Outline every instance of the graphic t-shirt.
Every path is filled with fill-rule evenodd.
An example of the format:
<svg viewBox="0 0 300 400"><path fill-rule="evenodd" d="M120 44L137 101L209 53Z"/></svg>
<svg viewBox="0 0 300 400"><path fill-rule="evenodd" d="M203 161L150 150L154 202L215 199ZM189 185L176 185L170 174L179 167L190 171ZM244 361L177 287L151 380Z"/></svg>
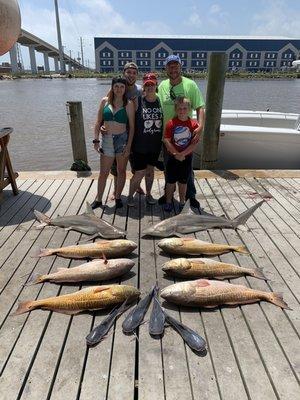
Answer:
<svg viewBox="0 0 300 400"><path fill-rule="evenodd" d="M170 95L171 88L173 93L174 97L182 96L188 98L191 102L191 112L189 116L192 117L192 111L200 107L204 107L205 103L201 92L196 83L192 80L183 76L181 81L178 85L172 86L169 79L163 80L160 84L158 88L158 95L160 99L164 117L163 122L165 127L167 122L171 119L175 117L175 112L174 99L173 101Z"/></svg>
<svg viewBox="0 0 300 400"><path fill-rule="evenodd" d="M161 148L162 142L162 132L163 134L162 119L163 119L161 105L158 97L154 102L149 102L144 97L139 100L138 108L135 115L135 131L132 148L136 152L144 154L149 153L159 153Z"/></svg>
<svg viewBox="0 0 300 400"><path fill-rule="evenodd" d="M164 136L167 139L171 139L171 142L174 146L178 152L181 152L187 148L190 144L193 136L193 132L198 126L198 122L190 118L186 121L182 121L175 117L167 122L165 129Z"/></svg>

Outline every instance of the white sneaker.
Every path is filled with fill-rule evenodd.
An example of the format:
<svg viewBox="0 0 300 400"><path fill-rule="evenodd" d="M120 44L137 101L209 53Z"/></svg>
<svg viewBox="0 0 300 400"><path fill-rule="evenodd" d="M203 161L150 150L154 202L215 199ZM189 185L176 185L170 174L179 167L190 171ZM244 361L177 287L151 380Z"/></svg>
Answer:
<svg viewBox="0 0 300 400"><path fill-rule="evenodd" d="M146 201L149 205L153 205L157 203L157 201L153 198L151 194L146 196Z"/></svg>
<svg viewBox="0 0 300 400"><path fill-rule="evenodd" d="M127 205L130 207L134 207L135 205L134 199L133 196L128 196L127 201Z"/></svg>

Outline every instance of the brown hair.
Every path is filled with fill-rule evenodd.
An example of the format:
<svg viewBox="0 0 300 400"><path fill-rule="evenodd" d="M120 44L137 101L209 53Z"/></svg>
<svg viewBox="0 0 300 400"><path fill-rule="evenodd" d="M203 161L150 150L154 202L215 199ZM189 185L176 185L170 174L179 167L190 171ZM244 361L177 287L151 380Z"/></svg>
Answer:
<svg viewBox="0 0 300 400"><path fill-rule="evenodd" d="M124 84L125 86L125 92L123 96L123 107L125 107L127 105L128 101L127 94L128 90L128 86L127 82L125 78L121 76L119 76L112 79L111 88L107 95L108 99L108 103L112 105L113 106L114 97L113 86L118 83Z"/></svg>
<svg viewBox="0 0 300 400"><path fill-rule="evenodd" d="M191 108L191 103L190 99L187 98L183 96L180 96L176 97L176 98L174 102L175 107L175 111L180 104L184 104L184 103L188 104L190 110Z"/></svg>

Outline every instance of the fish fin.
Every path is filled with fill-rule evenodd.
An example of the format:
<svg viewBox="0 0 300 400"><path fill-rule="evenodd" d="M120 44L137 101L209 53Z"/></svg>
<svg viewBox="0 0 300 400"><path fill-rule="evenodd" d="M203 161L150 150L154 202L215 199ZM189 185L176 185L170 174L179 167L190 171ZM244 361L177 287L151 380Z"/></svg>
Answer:
<svg viewBox="0 0 300 400"><path fill-rule="evenodd" d="M96 287L93 292L95 293L99 293L103 291L109 290L112 288L108 287Z"/></svg>
<svg viewBox="0 0 300 400"><path fill-rule="evenodd" d="M49 225L51 223L51 219L46 215L37 210L34 210L34 214L36 218L39 222L46 224L44 225Z"/></svg>
<svg viewBox="0 0 300 400"><path fill-rule="evenodd" d="M95 215L95 213L91 206L91 205L87 200L86 205L86 214L90 214Z"/></svg>
<svg viewBox="0 0 300 400"><path fill-rule="evenodd" d="M277 306L282 308L283 309L292 310L288 305L283 299L283 297L282 293L272 292L269 296L268 298L270 302Z"/></svg>
<svg viewBox="0 0 300 400"><path fill-rule="evenodd" d="M46 226L50 225L48 224L43 222L43 223L40 224L35 226L35 229L38 230L39 230L45 227Z"/></svg>
<svg viewBox="0 0 300 400"><path fill-rule="evenodd" d="M232 246L232 249L237 252L245 254L250 254L249 252L246 248L246 246L242 245L240 246Z"/></svg>
<svg viewBox="0 0 300 400"><path fill-rule="evenodd" d="M255 268L257 269L253 269L252 272L251 276L252 276L259 279L268 280L268 278L266 278L263 272L262 268Z"/></svg>
<svg viewBox="0 0 300 400"><path fill-rule="evenodd" d="M40 274L34 274L29 278L28 282L26 282L24 286L29 286L44 282L44 275Z"/></svg>
<svg viewBox="0 0 300 400"><path fill-rule="evenodd" d="M95 234L92 236L85 239L81 240L75 243L78 244L86 243L88 242L100 236L99 235L97 232L96 234Z"/></svg>
<svg viewBox="0 0 300 400"><path fill-rule="evenodd" d="M108 262L108 261L104 253L102 251L102 257L104 261L104 264L107 264Z"/></svg>
<svg viewBox="0 0 300 400"><path fill-rule="evenodd" d="M49 256L55 254L55 249L51 249L44 248L40 249L40 253L39 253L36 255L32 257L44 257Z"/></svg>
<svg viewBox="0 0 300 400"><path fill-rule="evenodd" d="M69 231L75 229L73 228L75 227L71 226L63 229L66 231Z"/></svg>
<svg viewBox="0 0 300 400"><path fill-rule="evenodd" d="M191 209L190 204L190 200L188 199L185 204L180 214L195 214Z"/></svg>
<svg viewBox="0 0 300 400"><path fill-rule="evenodd" d="M10 315L13 316L19 315L30 311L34 308L31 308L32 304L32 301L24 301L24 302L19 302L17 310L13 313Z"/></svg>
<svg viewBox="0 0 300 400"><path fill-rule="evenodd" d="M209 280L203 279L199 279L195 281L196 285L199 287L203 287L210 286L210 284Z"/></svg>
<svg viewBox="0 0 300 400"><path fill-rule="evenodd" d="M240 225L244 225L248 219L254 212L254 211L262 205L265 201L266 200L263 200L261 201L245 211L237 216L236 218L232 220L232 221L234 228L238 227Z"/></svg>

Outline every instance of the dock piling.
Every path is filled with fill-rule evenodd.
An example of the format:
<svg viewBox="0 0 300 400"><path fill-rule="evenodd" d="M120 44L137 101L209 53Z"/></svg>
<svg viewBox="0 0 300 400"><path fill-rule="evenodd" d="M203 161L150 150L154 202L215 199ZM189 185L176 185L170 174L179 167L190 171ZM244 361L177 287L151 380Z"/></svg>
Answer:
<svg viewBox="0 0 300 400"><path fill-rule="evenodd" d="M82 108L82 103L78 101L69 101L66 103L69 122L72 145L73 156L74 162L81 160L87 164L88 163L86 146L84 128Z"/></svg>
<svg viewBox="0 0 300 400"><path fill-rule="evenodd" d="M219 136L221 120L222 109L227 59L226 53L211 53L208 78L208 82L206 98L206 116L205 125L203 133L201 159L201 169L205 169L209 170L216 169L218 158L218 152Z"/></svg>

